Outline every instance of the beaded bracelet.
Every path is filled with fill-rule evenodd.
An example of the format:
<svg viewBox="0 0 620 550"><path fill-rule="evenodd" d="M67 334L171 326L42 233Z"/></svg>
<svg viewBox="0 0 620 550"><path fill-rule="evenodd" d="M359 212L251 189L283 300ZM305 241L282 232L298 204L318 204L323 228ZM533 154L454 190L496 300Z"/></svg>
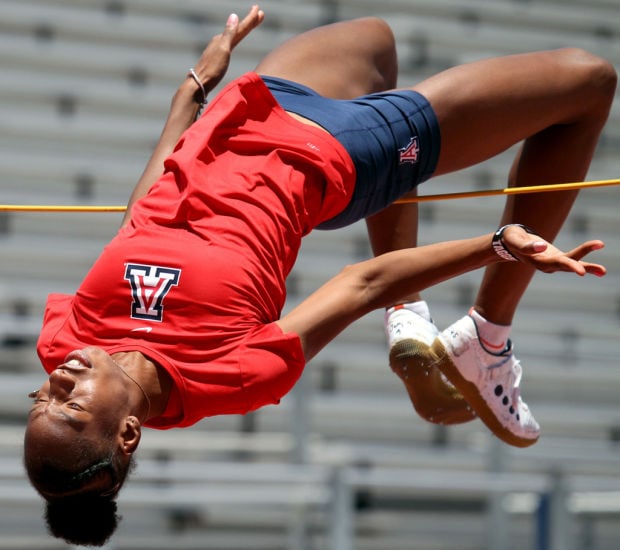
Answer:
<svg viewBox="0 0 620 550"><path fill-rule="evenodd" d="M503 259L509 261L519 261L507 247L503 239L503 234L506 228L513 226L520 227L530 234L536 234L533 230L522 224L513 223L515 224L508 224L501 227L494 233L492 240L492 246L497 255Z"/></svg>

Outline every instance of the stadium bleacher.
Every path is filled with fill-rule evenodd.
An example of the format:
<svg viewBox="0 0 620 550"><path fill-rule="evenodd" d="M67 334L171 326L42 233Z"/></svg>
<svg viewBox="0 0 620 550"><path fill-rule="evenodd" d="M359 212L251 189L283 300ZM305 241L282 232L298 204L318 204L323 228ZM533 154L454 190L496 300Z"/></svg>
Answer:
<svg viewBox="0 0 620 550"><path fill-rule="evenodd" d="M604 279L537 275L523 301L512 333L525 370L524 393L544 428L542 440L527 451L500 446L478 422L452 428L430 425L417 418L398 379L389 371L380 311L357 322L312 361L299 387L279 405L245 416L207 419L189 430L145 433L138 456L138 470L118 500L124 520L108 549L327 550L461 550L500 549L612 550L620 539L620 378L617 347L620 325L620 228L618 187L583 190L559 240L561 247L589 238L603 238L608 247L597 256L610 270ZM230 11L245 12L249 4L235 0L3 0L0 21L0 204L124 204L158 136L173 90ZM382 16L395 28L402 68L400 84L404 86L451 65L485 56L561 46L585 47L620 66L620 5L614 0L315 0L265 0L267 21L236 50L226 80L253 68L260 56L288 37L324 22L366 15ZM28 404L25 395L43 380L34 346L48 292L72 293L120 222L120 214L0 213L0 550L69 548L46 534L41 517L41 501L27 483L21 464L21 440ZM307 238L290 282L289 308L348 263L369 255L363 224L337 232L316 232ZM495 226L503 200L497 198L426 203L421 206L423 243L480 234ZM482 165L423 185L422 194L504 187L511 151ZM462 315L471 302L481 273L472 273L428 290L426 295L438 324L443 327ZM588 180L617 178L620 166L620 105L616 101ZM549 527L552 541L539 540Z"/></svg>

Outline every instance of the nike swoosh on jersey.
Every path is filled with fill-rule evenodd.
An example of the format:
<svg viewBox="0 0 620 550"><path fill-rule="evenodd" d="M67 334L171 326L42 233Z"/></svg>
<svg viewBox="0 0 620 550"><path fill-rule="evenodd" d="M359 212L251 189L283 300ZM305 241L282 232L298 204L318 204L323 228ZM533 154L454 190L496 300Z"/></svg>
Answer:
<svg viewBox="0 0 620 550"><path fill-rule="evenodd" d="M152 331L152 327L138 327L130 330L132 331L130 332L146 332L148 333Z"/></svg>

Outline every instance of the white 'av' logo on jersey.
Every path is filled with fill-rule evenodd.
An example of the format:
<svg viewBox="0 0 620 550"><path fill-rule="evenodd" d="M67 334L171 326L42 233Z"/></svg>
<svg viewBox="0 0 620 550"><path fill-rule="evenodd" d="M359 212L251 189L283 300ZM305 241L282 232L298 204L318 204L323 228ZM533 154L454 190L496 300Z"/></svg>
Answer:
<svg viewBox="0 0 620 550"><path fill-rule="evenodd" d="M177 285L182 270L158 266L135 264L127 264L124 278L129 281L132 292L132 298L131 317L135 319L142 319L156 321L162 321L164 309L163 301L172 287Z"/></svg>

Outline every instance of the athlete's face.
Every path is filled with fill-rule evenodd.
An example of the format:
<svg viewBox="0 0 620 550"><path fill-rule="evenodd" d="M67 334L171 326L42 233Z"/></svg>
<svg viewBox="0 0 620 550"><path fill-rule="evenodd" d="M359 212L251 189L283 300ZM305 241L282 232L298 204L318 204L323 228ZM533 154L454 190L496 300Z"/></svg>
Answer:
<svg viewBox="0 0 620 550"><path fill-rule="evenodd" d="M80 432L82 436L92 435L94 441L104 435L109 438L119 430L125 417L130 414L129 401L128 380L121 370L107 353L98 348L90 347L69 353L64 363L57 367L38 391L32 393L33 402L28 419L28 431L33 435L39 433L45 439L62 440L63 436L71 437L72 433Z"/></svg>

